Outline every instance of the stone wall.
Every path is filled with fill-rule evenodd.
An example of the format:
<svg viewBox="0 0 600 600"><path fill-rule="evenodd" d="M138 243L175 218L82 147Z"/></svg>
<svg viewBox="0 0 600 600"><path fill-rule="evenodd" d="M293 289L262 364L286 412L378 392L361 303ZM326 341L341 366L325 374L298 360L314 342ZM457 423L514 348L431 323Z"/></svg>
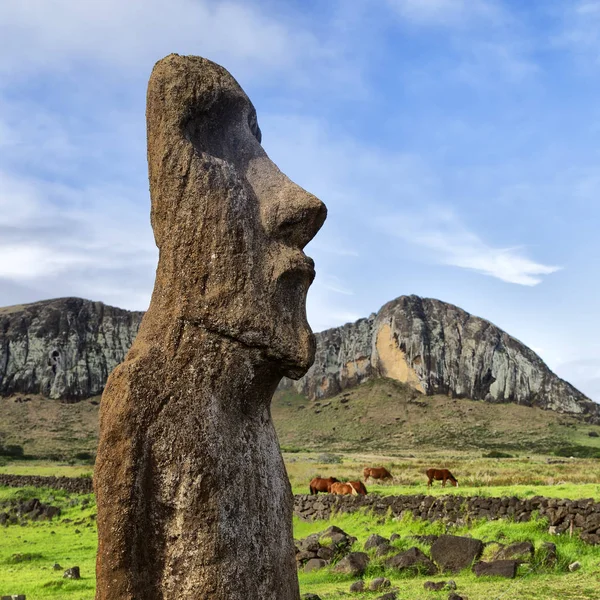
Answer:
<svg viewBox="0 0 600 600"><path fill-rule="evenodd" d="M51 476L47 477L41 476L29 476L6 474L0 474L0 486L13 487L43 487L47 488L65 490L72 493L79 493L84 494L93 492L92 485L92 479L84 477L57 477Z"/></svg>
<svg viewBox="0 0 600 600"><path fill-rule="evenodd" d="M519 499L515 497L482 497L409 495L405 496L389 496L369 495L365 496L305 495L296 495L295 500L294 513L303 520L313 520L328 519L335 512L350 513L362 509L367 510L379 515L383 515L390 511L393 516L401 517L405 512L411 512L413 516L431 521L440 520L462 526L475 519L487 519L510 518L518 522L529 521L533 512L547 518L552 532L559 534L569 530L572 526L574 532L578 532L584 541L594 544L600 544L600 503L591 498L578 500L547 498L539 496L526 499Z"/></svg>

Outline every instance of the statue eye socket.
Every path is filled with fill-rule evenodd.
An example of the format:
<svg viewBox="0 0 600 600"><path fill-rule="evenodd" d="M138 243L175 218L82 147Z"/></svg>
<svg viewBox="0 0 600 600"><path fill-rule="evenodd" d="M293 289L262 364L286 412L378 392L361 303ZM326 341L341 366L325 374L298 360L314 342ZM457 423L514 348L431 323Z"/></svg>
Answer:
<svg viewBox="0 0 600 600"><path fill-rule="evenodd" d="M258 125L257 116L254 110L249 113L248 118L248 124L250 129L252 133L258 141L261 144L262 136L261 131Z"/></svg>

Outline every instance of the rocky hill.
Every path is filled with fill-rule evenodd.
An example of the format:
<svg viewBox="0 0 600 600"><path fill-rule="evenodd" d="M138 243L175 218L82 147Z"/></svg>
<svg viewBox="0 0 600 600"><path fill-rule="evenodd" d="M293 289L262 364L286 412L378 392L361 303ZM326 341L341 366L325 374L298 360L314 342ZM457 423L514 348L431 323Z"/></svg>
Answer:
<svg viewBox="0 0 600 600"><path fill-rule="evenodd" d="M101 394L109 373L121 362L136 336L143 314L107 306L102 303L75 298L61 298L12 307L0 308L0 394L40 394L47 397L73 401Z"/></svg>
<svg viewBox="0 0 600 600"><path fill-rule="evenodd" d="M317 350L315 363L306 376L296 382L284 380L279 389L292 389L314 400L334 396L367 380L384 377L406 383L425 395L442 394L448 396L498 403L516 403L583 417L600 424L600 407L568 383L557 377L533 351L486 320L473 316L457 307L437 300L410 296L403 296L384 305L379 312L367 318L316 334ZM33 394L69 401L75 401L101 394L108 374L124 357L137 333L143 314L77 298L65 298L0 309L0 395Z"/></svg>
<svg viewBox="0 0 600 600"><path fill-rule="evenodd" d="M497 403L515 403L584 417L593 422L600 422L600 407L571 385L554 374L533 351L488 321L475 317L455 306L436 300L410 296L402 296L384 305L379 312L359 321L318 333L316 360L306 376L296 382L285 380L281 385L282 389L291 388L312 399L330 397L371 378L386 377L406 383L425 395L439 394Z"/></svg>

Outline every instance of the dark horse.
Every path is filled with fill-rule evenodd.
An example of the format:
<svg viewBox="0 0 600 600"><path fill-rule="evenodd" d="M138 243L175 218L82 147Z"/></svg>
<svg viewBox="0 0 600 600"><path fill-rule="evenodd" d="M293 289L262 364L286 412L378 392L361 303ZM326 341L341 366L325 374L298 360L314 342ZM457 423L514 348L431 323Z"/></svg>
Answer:
<svg viewBox="0 0 600 600"><path fill-rule="evenodd" d="M457 480L448 469L429 469L425 472L428 478L428 487L432 485L433 480L442 480L442 487L445 487L446 481L449 480L453 486L458 487L458 482Z"/></svg>
<svg viewBox="0 0 600 600"><path fill-rule="evenodd" d="M309 485L311 495L315 495L320 492L325 493L329 493L331 485L339 481L339 480L334 477L326 478L315 477L317 478L312 479Z"/></svg>

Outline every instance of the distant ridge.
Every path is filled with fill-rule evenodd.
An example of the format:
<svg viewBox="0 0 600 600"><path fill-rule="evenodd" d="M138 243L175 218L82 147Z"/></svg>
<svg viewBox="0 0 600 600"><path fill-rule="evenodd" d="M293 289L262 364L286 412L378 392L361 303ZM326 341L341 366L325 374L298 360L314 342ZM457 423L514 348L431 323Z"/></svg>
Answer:
<svg viewBox="0 0 600 600"><path fill-rule="evenodd" d="M292 388L312 399L329 397L369 379L383 376L407 383L420 392L428 395L439 394L497 403L510 402L582 417L591 422L600 423L600 407L571 385L554 374L532 350L491 323L448 303L416 296L402 296L383 306L378 313L349 324L317 333L317 350L315 363L306 376L296 382L282 380L281 388ZM123 360L137 334L144 312L126 310L79 298L60 298L23 305L0 308L0 395L35 394L66 401L75 401L101 394L109 373Z"/></svg>
<svg viewBox="0 0 600 600"><path fill-rule="evenodd" d="M143 313L129 311L78 298L60 298L0 309L0 395L20 394L40 394L47 397L71 401L75 401L102 393L108 374L123 360L137 333Z"/></svg>
<svg viewBox="0 0 600 600"><path fill-rule="evenodd" d="M412 295L400 297L384 305L378 313L351 323L316 334L317 344L316 360L306 376L296 382L284 379L280 388L292 388L312 399L329 397L369 379L383 376L407 383L420 392L429 395L438 394L496 403L516 403L583 417L591 422L600 423L600 407L570 384L556 376L536 353L488 321L471 315L458 307L441 301Z"/></svg>

